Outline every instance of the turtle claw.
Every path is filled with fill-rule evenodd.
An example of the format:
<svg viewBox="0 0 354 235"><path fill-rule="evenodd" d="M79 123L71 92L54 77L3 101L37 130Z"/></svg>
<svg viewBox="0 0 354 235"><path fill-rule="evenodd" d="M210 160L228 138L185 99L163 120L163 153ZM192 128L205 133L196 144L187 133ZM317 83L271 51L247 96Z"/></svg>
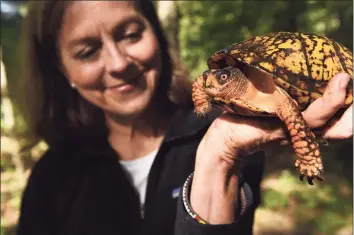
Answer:
<svg viewBox="0 0 354 235"><path fill-rule="evenodd" d="M299 178L302 182L303 181L305 174L300 174Z"/></svg>
<svg viewBox="0 0 354 235"><path fill-rule="evenodd" d="M321 145L325 147L329 146L329 142L325 139L322 137L318 137L317 140L317 142Z"/></svg>
<svg viewBox="0 0 354 235"><path fill-rule="evenodd" d="M314 131L314 134L318 144L319 144L325 147L329 146L329 142L323 137L323 133L319 131Z"/></svg>
<svg viewBox="0 0 354 235"><path fill-rule="evenodd" d="M307 181L309 185L314 185L313 181L315 178L320 181L324 181L324 178L320 176L313 176L315 177L311 176L307 176L306 179L307 177ZM299 177L300 180L303 181L305 176L305 174L301 174Z"/></svg>
<svg viewBox="0 0 354 235"><path fill-rule="evenodd" d="M324 181L325 179L321 176L316 176L316 178L320 181Z"/></svg>
<svg viewBox="0 0 354 235"><path fill-rule="evenodd" d="M308 184L310 185L314 185L313 180L315 179L320 181L324 181L325 179L321 176L319 175L324 172L323 169L318 169L318 170L317 174L314 174L310 172L309 173L307 169L304 170L302 170L299 176L300 181L304 181L305 176L307 179ZM298 166L295 167L298 168Z"/></svg>
<svg viewBox="0 0 354 235"><path fill-rule="evenodd" d="M313 185L313 178L315 177L307 176L307 178L308 184ZM305 174L305 173L301 174L300 174L299 178L302 182L304 180Z"/></svg>
<svg viewBox="0 0 354 235"><path fill-rule="evenodd" d="M307 177L308 184L313 185L313 177Z"/></svg>

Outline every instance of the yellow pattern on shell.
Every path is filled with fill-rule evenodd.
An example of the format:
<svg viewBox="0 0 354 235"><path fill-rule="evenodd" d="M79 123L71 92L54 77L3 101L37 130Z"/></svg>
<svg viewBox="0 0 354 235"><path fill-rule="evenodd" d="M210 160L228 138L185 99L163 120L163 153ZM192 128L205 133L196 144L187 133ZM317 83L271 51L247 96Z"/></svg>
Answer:
<svg viewBox="0 0 354 235"><path fill-rule="evenodd" d="M347 72L353 80L353 61L352 52L337 42L323 36L306 33L280 32L270 34L263 36L257 36L232 45L221 52L217 52L209 58L208 63L209 67L217 69L223 64L217 62L225 61L227 65L238 66L239 61L257 68L267 73L273 77L276 84L284 89L296 100L299 105L301 110L305 109L309 103L322 96L328 81L339 72ZM352 103L352 82L348 85L347 92L346 104Z"/></svg>

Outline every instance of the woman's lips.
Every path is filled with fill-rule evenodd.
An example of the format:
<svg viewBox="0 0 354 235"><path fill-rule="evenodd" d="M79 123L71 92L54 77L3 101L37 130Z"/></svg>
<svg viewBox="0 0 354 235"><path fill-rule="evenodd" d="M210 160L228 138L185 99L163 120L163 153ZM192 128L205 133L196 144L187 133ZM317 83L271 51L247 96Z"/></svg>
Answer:
<svg viewBox="0 0 354 235"><path fill-rule="evenodd" d="M136 87L138 82L140 81L141 77L140 75L139 77L138 77L131 82L113 86L106 88L109 90L121 92L127 92L131 91Z"/></svg>
<svg viewBox="0 0 354 235"><path fill-rule="evenodd" d="M135 86L132 84L125 84L123 85L118 86L115 88L113 88L120 92L128 92L134 89Z"/></svg>

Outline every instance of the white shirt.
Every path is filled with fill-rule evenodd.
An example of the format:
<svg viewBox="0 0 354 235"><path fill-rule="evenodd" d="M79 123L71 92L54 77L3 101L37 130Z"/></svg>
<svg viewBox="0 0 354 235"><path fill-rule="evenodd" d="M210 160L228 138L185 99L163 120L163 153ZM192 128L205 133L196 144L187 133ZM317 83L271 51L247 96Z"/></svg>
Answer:
<svg viewBox="0 0 354 235"><path fill-rule="evenodd" d="M132 160L121 160L119 161L123 168L125 172L128 176L139 195L141 208L142 218L143 216L143 210L145 202L146 191L148 178L151 167L155 158L157 154L158 150L154 150L154 151L140 158Z"/></svg>

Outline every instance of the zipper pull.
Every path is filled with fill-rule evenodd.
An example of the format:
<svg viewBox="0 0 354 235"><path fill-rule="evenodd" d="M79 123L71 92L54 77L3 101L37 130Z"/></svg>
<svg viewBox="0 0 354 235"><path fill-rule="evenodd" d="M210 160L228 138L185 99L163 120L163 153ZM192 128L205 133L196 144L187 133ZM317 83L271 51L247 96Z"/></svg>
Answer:
<svg viewBox="0 0 354 235"><path fill-rule="evenodd" d="M144 204L140 204L140 211L141 219L144 219L144 212L145 208L144 210Z"/></svg>

